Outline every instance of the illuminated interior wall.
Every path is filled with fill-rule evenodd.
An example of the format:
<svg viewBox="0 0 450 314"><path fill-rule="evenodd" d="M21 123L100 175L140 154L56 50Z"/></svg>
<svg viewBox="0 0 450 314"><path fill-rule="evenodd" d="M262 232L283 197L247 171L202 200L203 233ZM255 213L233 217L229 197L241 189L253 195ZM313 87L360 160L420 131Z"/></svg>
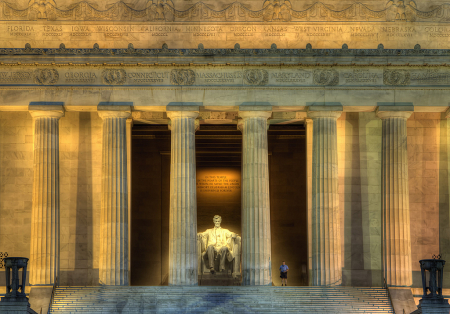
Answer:
<svg viewBox="0 0 450 314"><path fill-rule="evenodd" d="M197 223L198 232L202 232L210 228L214 228L213 217L219 214L222 218L222 222L221 226L237 234L242 235L241 226L241 173L240 168L234 168L230 167L224 168L209 168L197 167Z"/></svg>
<svg viewBox="0 0 450 314"><path fill-rule="evenodd" d="M307 218L306 141L306 137L291 139L282 139L275 136L271 136L269 131L269 160L271 223L272 265L272 277L274 285L281 286L279 268L283 260L289 266L288 281L289 286L297 286L308 285L307 265L308 261Z"/></svg>

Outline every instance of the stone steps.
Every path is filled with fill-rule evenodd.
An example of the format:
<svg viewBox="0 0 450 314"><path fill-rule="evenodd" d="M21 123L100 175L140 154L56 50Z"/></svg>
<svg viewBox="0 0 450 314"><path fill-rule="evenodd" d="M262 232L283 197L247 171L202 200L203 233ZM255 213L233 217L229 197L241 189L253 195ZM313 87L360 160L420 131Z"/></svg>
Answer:
<svg viewBox="0 0 450 314"><path fill-rule="evenodd" d="M105 286L101 287L58 287L55 292L54 301L49 313L313 313L394 313L389 298L385 289L379 288L333 287L220 287L214 286L206 287L202 286L192 287L118 287Z"/></svg>

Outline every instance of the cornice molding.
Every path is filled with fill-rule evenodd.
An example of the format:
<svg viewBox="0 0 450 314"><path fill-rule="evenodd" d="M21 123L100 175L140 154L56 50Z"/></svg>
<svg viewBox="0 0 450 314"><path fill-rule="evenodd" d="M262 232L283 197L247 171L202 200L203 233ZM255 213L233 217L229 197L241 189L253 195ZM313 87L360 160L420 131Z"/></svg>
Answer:
<svg viewBox="0 0 450 314"><path fill-rule="evenodd" d="M240 44L236 43L233 49L205 49L203 44L199 44L197 49L169 49L167 44L163 44L162 49L137 49L130 43L126 49L101 49L97 43L91 48L66 48L64 44L60 44L60 48L32 48L30 44L26 44L24 48L0 48L0 56L23 56L27 55L36 56L92 56L117 57L123 58L124 56L143 57L172 56L179 58L181 57L212 56L220 57L237 56L243 56L258 57L262 56L271 57L284 57L289 58L294 56L303 57L320 57L324 58L351 57L355 56L362 57L384 56L389 57L399 57L450 56L450 49L422 49L420 45L416 44L413 49L384 49L383 44L379 44L377 49L349 49L347 44L344 44L341 49L313 49L311 44L308 43L304 49L278 49L276 44L272 44L269 49L241 49Z"/></svg>

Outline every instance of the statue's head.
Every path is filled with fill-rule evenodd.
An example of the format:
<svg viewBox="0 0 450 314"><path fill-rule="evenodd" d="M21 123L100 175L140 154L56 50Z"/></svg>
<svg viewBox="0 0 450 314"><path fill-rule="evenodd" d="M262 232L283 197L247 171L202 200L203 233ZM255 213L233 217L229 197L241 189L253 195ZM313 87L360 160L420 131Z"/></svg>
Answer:
<svg viewBox="0 0 450 314"><path fill-rule="evenodd" d="M218 215L215 215L213 218L213 220L215 227L220 227L221 221L222 221L222 217Z"/></svg>

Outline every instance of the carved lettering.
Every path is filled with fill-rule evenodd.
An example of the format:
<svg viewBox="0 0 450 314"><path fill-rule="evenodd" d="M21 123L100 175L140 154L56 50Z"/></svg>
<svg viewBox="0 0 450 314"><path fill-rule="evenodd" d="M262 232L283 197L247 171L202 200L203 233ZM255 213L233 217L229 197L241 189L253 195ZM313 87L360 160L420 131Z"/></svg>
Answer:
<svg viewBox="0 0 450 314"><path fill-rule="evenodd" d="M202 79L204 82L209 83L235 83L236 78L237 79L242 79L243 75L244 74L240 71L229 73L231 72L218 72L200 73L196 73L196 78L198 79Z"/></svg>
<svg viewBox="0 0 450 314"><path fill-rule="evenodd" d="M356 69L351 72L344 72L342 75L345 80L345 83L378 83L382 76L381 74L373 73L368 69Z"/></svg>
<svg viewBox="0 0 450 314"><path fill-rule="evenodd" d="M289 72L275 72L271 73L271 78L275 80L276 82L285 83L297 83L295 82L305 83L307 79L308 79L312 76L310 72L293 72L295 73Z"/></svg>
<svg viewBox="0 0 450 314"><path fill-rule="evenodd" d="M197 190L201 193L230 193L237 190L240 190L241 186L240 185L240 180L235 178L231 178L226 175L208 175L203 178L197 179Z"/></svg>
<svg viewBox="0 0 450 314"><path fill-rule="evenodd" d="M164 79L168 79L169 77L169 72L150 72L146 73L128 73L128 78L130 82L137 83L164 83Z"/></svg>
<svg viewBox="0 0 450 314"><path fill-rule="evenodd" d="M23 71L20 71L16 72L0 72L0 82L5 83L24 83L29 82L32 77L32 73L34 72Z"/></svg>
<svg viewBox="0 0 450 314"><path fill-rule="evenodd" d="M97 77L95 73L93 72L66 72L64 76L65 78L65 82L68 83L93 83L96 81Z"/></svg>
<svg viewBox="0 0 450 314"><path fill-rule="evenodd" d="M438 84L444 84L446 85L450 83L450 73L446 72L441 72L437 69L431 69L433 70L428 70L421 72L412 72L410 77L412 81L415 81L415 83L420 84L431 84L429 85Z"/></svg>

